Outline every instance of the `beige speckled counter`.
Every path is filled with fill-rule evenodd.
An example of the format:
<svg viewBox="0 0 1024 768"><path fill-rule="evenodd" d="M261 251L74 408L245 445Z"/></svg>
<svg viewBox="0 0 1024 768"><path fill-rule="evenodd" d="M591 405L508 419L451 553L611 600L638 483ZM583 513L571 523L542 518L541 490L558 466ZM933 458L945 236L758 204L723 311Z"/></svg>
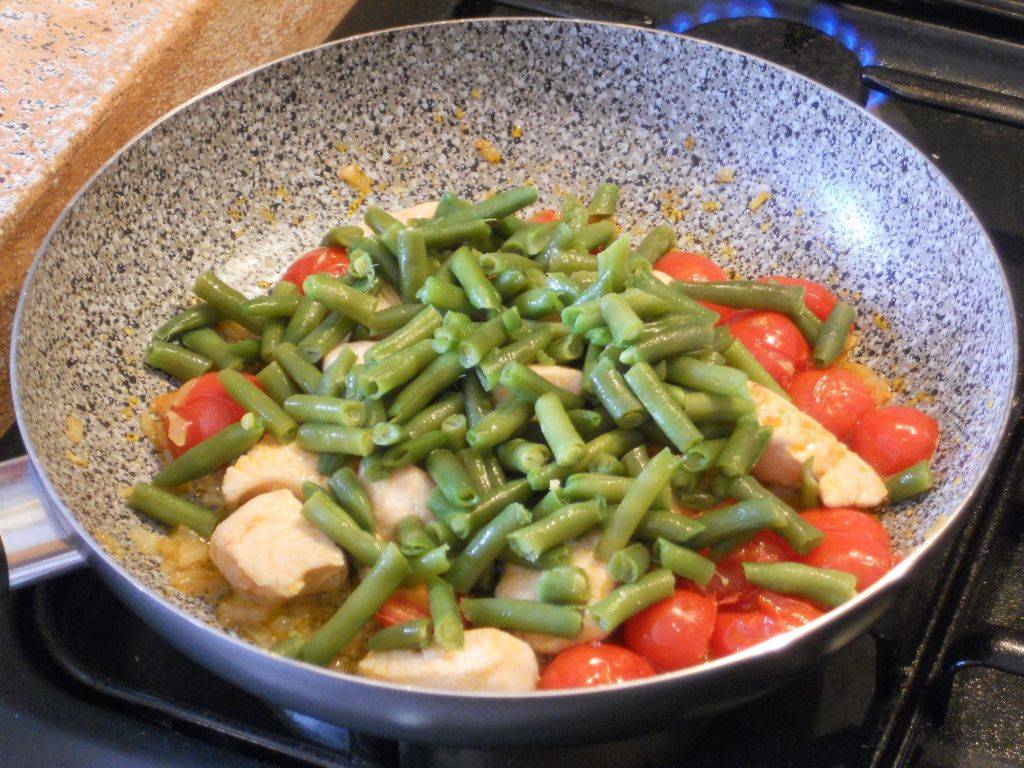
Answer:
<svg viewBox="0 0 1024 768"><path fill-rule="evenodd" d="M352 0L0 0L0 185L0 351L6 361L12 315L24 273L50 224L77 188L124 142L166 111L218 81L264 62L323 41L352 5ZM0 432L12 422L6 362L0 371Z"/></svg>

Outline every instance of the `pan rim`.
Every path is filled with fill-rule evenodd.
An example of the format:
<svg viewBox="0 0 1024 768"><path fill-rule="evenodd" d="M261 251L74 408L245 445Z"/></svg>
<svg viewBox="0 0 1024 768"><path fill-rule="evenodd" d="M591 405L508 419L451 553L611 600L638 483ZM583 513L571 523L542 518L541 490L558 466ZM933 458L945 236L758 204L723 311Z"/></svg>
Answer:
<svg viewBox="0 0 1024 768"><path fill-rule="evenodd" d="M241 651L285 664L302 673L373 687L383 691L428 698L452 698L502 702L544 700L582 696L612 696L619 691L675 684L679 681L712 675L721 670L754 665L765 657L773 657L793 646L809 643L848 615L869 608L902 587L916 564L935 551L962 523L966 510L978 500L979 493L991 476L996 459L1002 452L1014 410L1014 393L1020 389L1020 335L1014 298L998 252L976 212L941 169L897 131L852 100L803 75L762 58L728 46L680 35L674 32L619 23L548 17L492 17L477 19L459 19L406 25L363 33L303 49L249 69L213 85L165 113L133 136L97 169L73 195L48 230L26 274L13 320L9 364L12 397L17 424L35 472L44 490L48 511L57 513L64 531L70 528L77 548L86 548L87 563L97 557L133 591ZM123 154L149 133L195 103L235 83L291 59L361 39L415 30L457 25L480 26L506 23L613 28L665 37L684 38L687 44L721 49L800 80L850 106L882 128L926 164L968 213L993 259L1008 304L1013 341L1010 389L1004 405L995 441L982 458L984 468L960 503L942 516L941 526L933 526L926 540L872 586L812 622L730 656L648 678L598 687L518 693L464 691L406 686L327 669L277 655L182 610L160 594L142 585L86 531L77 517L62 500L42 467L34 442L26 430L18 376L18 342L28 291L53 237L80 199Z"/></svg>

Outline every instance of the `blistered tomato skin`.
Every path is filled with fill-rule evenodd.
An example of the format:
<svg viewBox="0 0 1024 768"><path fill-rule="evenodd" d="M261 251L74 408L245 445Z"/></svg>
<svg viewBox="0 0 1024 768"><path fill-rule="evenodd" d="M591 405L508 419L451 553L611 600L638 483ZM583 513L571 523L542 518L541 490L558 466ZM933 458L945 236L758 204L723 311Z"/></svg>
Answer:
<svg viewBox="0 0 1024 768"><path fill-rule="evenodd" d="M606 643L592 643L571 647L557 654L545 669L540 678L539 689L547 690L587 687L610 684L649 677L655 674L653 667L643 658L624 648Z"/></svg>
<svg viewBox="0 0 1024 768"><path fill-rule="evenodd" d="M284 273L283 280L291 282L297 286L302 293L304 279L313 274L327 274L337 277L342 277L347 271L350 264L346 248L332 247L319 247L304 254L294 261Z"/></svg>
<svg viewBox="0 0 1024 768"><path fill-rule="evenodd" d="M756 597L757 589L747 582L742 565L744 562L759 563L772 563L795 560L796 554L783 538L773 531L764 530L717 562L715 574L709 583L708 590L714 593L720 609L735 607L749 607L750 601Z"/></svg>
<svg viewBox="0 0 1024 768"><path fill-rule="evenodd" d="M676 670L700 663L706 657L709 639L715 623L717 608L715 598L685 589L677 589L672 596L651 606L628 620L624 625L623 636L627 647L645 658L659 671Z"/></svg>
<svg viewBox="0 0 1024 768"><path fill-rule="evenodd" d="M425 587L420 587L398 590L378 609L374 617L379 627L386 627L423 618L430 618L429 605Z"/></svg>
<svg viewBox="0 0 1024 768"><path fill-rule="evenodd" d="M822 615L822 611L807 602L764 590L759 590L753 610L739 611L722 611L717 616L709 644L710 658L719 658L743 651L775 636L800 626Z"/></svg>
<svg viewBox="0 0 1024 768"><path fill-rule="evenodd" d="M836 297L826 288L821 284L801 278L775 275L758 278L756 282L775 282L781 285L798 286L805 288L804 302L808 309L821 320L825 320L837 302Z"/></svg>
<svg viewBox="0 0 1024 768"><path fill-rule="evenodd" d="M665 273L677 280L685 282L715 282L724 281L729 278L721 267L700 253L672 250L665 254L654 263L653 269ZM731 308L707 302L701 302L702 305L718 313L723 320L735 311Z"/></svg>
<svg viewBox="0 0 1024 768"><path fill-rule="evenodd" d="M821 543L799 561L814 567L834 569L851 573L857 577L857 590L861 591L872 585L894 566L896 562L888 533L877 517L854 509L816 509L802 513L802 517L825 534Z"/></svg>
<svg viewBox="0 0 1024 768"><path fill-rule="evenodd" d="M794 405L809 415L840 439L844 439L861 419L874 408L874 399L871 391L861 378L842 368L833 367L824 370L810 369L796 375L788 389Z"/></svg>
<svg viewBox="0 0 1024 768"><path fill-rule="evenodd" d="M725 322L733 336L748 348L761 365L784 389L788 389L796 374L806 369L810 363L811 351L809 345L795 324L783 314L769 311L745 310L731 315Z"/></svg>
<svg viewBox="0 0 1024 768"><path fill-rule="evenodd" d="M236 403L224 388L215 372L211 371L183 385L183 396L169 408L168 421L169 450L174 457L179 456L202 441L216 434L226 427L239 421L247 411ZM175 442L175 437L183 428L184 442ZM253 376L246 374L249 380L258 385L258 380Z"/></svg>
<svg viewBox="0 0 1024 768"><path fill-rule="evenodd" d="M895 474L923 460L930 460L935 452L939 436L938 424L934 419L913 407L894 406L878 409L867 414L859 421L850 434L850 447L880 474L884 476Z"/></svg>

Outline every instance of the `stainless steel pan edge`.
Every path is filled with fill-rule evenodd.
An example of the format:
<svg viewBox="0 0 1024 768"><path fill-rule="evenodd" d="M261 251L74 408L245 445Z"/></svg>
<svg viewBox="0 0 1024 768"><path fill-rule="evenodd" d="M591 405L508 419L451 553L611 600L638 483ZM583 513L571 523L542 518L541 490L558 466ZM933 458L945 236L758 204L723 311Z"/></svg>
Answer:
<svg viewBox="0 0 1024 768"><path fill-rule="evenodd" d="M890 606L909 572L925 562L959 529L963 521L962 509L975 499L981 479L959 508L948 513L946 525L872 588L815 623L728 659L649 680L590 691L540 692L525 696L486 694L471 695L408 689L328 672L271 655L183 613L162 598L143 588L87 534L73 514L61 502L45 475L41 479L49 515L71 534L73 544L125 602L166 638L201 664L275 705L290 708L369 732L415 740L485 746L524 742L523 733L530 733L529 743L557 743L585 739L603 739L718 710L756 693L848 643ZM53 235L82 194L123 153L123 149L103 166L69 203L48 234L25 281L28 286ZM17 417L23 427L16 345L12 345L11 368ZM21 326L26 292L23 288L14 325L15 340ZM32 461L38 466L37 448L26 433L26 445ZM1005 434L1010 415L1009 403L1001 417L1001 433ZM163 118L156 125L207 94L203 93ZM1018 352L1014 351L1014 371L1018 370ZM227 82L250 76L250 71ZM985 459L993 459L995 447Z"/></svg>

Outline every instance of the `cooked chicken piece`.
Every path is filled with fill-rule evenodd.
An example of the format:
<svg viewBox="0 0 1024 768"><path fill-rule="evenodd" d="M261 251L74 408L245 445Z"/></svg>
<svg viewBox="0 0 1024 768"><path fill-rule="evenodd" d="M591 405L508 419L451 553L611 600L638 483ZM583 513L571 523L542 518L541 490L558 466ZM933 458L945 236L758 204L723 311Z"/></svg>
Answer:
<svg viewBox="0 0 1024 768"><path fill-rule="evenodd" d="M669 284L674 282L674 278L666 273L659 270L653 270L651 274L664 284Z"/></svg>
<svg viewBox="0 0 1024 768"><path fill-rule="evenodd" d="M588 575L590 590L588 603L594 603L608 595L615 585L608 574L607 565L594 557L594 550L601 533L596 531L570 544L571 565L582 569ZM564 638L535 633L516 633L536 651L546 655L554 655L565 649L573 646L604 639L609 634L599 629L589 615L585 613L581 633L576 638ZM531 600L539 600L536 587L541 571L514 565L507 565L495 589L495 597Z"/></svg>
<svg viewBox="0 0 1024 768"><path fill-rule="evenodd" d="M426 522L433 517L426 504L428 496L435 486L431 476L415 465L408 465L392 471L388 478L372 482L362 479L370 500L372 513L375 519L375 532L386 539L390 539L395 525L400 518L413 514Z"/></svg>
<svg viewBox="0 0 1024 768"><path fill-rule="evenodd" d="M445 650L435 645L423 650L399 650L369 653L358 663L358 672L365 677L406 685L438 689L478 691L525 692L535 688L539 678L539 669L535 653L525 642L504 631L491 628L466 630L464 646L458 650Z"/></svg>
<svg viewBox="0 0 1024 768"><path fill-rule="evenodd" d="M328 352L324 357L322 361L322 369L326 370L337 358L344 348L349 348L356 355L356 364L363 363L363 357L366 351L377 342L369 341L361 341L343 342Z"/></svg>
<svg viewBox="0 0 1024 768"><path fill-rule="evenodd" d="M298 498L302 497L301 485L306 481L322 484L325 480L318 472L318 455L299 448L295 443L281 444L270 437L265 437L251 449L236 460L225 472L222 484L222 491L227 509L233 509L249 499L269 491L286 489Z"/></svg>
<svg viewBox="0 0 1024 768"><path fill-rule="evenodd" d="M582 371L572 367L556 365L530 365L531 369L549 382L577 395L582 394Z"/></svg>
<svg viewBox="0 0 1024 768"><path fill-rule="evenodd" d="M220 523L215 529L210 540L210 557L221 573L236 591L262 600L277 601L339 589L347 577L347 563L342 551L301 514L302 504L289 490L282 489L260 495L250 500Z"/></svg>
<svg viewBox="0 0 1024 768"><path fill-rule="evenodd" d="M812 473L818 482L821 500L824 506L868 508L880 505L886 498L886 489L883 481L871 467L815 420L779 395L753 382L747 382L759 422L773 430L768 446L754 469L754 475L764 483L788 487L799 487L803 463L813 456Z"/></svg>

